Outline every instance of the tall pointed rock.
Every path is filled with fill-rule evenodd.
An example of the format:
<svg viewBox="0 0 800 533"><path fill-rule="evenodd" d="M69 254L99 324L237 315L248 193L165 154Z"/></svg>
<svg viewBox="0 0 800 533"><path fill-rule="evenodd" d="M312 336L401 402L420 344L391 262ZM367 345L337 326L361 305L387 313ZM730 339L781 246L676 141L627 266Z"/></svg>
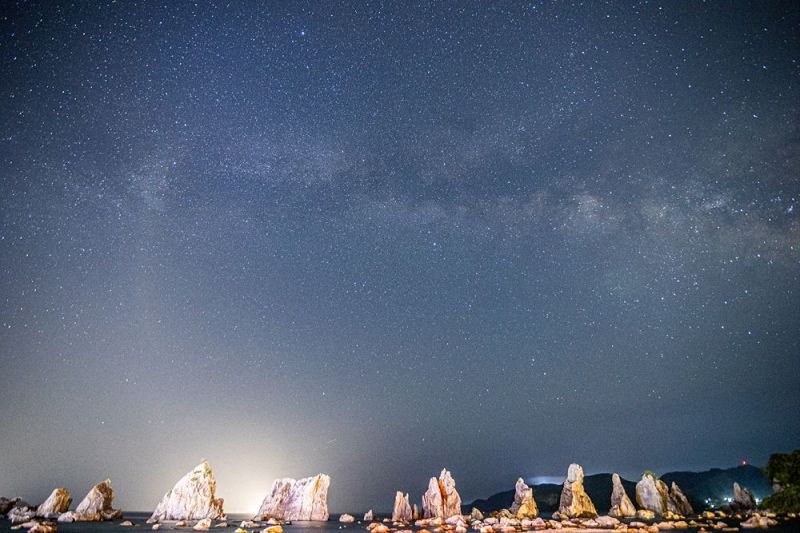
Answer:
<svg viewBox="0 0 800 533"><path fill-rule="evenodd" d="M444 520L452 516L461 514L461 499L459 494L456 489L456 484L450 472L443 468L438 479L433 477L429 481L429 486L422 499L423 514L425 518L440 518Z"/></svg>
<svg viewBox="0 0 800 533"><path fill-rule="evenodd" d="M392 516L392 521L408 522L413 519L413 514L409 499L408 493L405 494L398 490L396 493Z"/></svg>
<svg viewBox="0 0 800 533"><path fill-rule="evenodd" d="M67 512L72 501L69 491L65 488L56 488L43 503L39 505L36 511L36 516L47 518L52 518L56 517L60 514Z"/></svg>
<svg viewBox="0 0 800 533"><path fill-rule="evenodd" d="M668 501L668 511L675 514L680 515L685 517L694 514L693 509L688 499L677 484L673 481L671 485Z"/></svg>
<svg viewBox="0 0 800 533"><path fill-rule="evenodd" d="M216 498L216 481L212 470L207 462L203 461L178 481L172 489L166 493L154 512L148 521L175 520L201 520L207 518L214 520L225 518L222 498Z"/></svg>
<svg viewBox="0 0 800 533"><path fill-rule="evenodd" d="M113 509L114 492L112 488L110 478L93 486L81 502L77 506L73 516L76 521L91 521L114 520L118 519L122 517L122 511Z"/></svg>
<svg viewBox="0 0 800 533"><path fill-rule="evenodd" d="M527 485L521 477L516 481L515 488L515 495L514 500L509 510L512 515L519 519L532 519L538 517L539 514L538 507L534 499L533 489Z"/></svg>
<svg viewBox="0 0 800 533"><path fill-rule="evenodd" d="M611 508L608 515L617 518L629 518L636 516L636 509L632 502L625 491L618 473L613 473L612 480Z"/></svg>
<svg viewBox="0 0 800 533"><path fill-rule="evenodd" d="M588 495L585 491L583 486L584 474L582 467L577 464L571 464L568 470L568 474L563 486L560 501L558 513L560 518L593 518L598 516L597 512L593 503Z"/></svg>

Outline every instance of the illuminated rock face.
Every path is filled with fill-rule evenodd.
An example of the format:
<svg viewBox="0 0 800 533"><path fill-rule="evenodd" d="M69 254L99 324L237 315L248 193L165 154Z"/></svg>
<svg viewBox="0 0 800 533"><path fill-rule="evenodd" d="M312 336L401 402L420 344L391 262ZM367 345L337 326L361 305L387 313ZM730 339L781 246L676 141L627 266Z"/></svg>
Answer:
<svg viewBox="0 0 800 533"><path fill-rule="evenodd" d="M443 468L438 479L432 477L429 482L429 486L422 499L423 514L425 518L441 518L445 520L450 517L461 514L461 499L456 489L454 480L449 471Z"/></svg>
<svg viewBox="0 0 800 533"><path fill-rule="evenodd" d="M568 476L564 483L562 490L559 507L558 514L561 519L570 518L594 518L598 516L593 503L585 491L583 486L584 474L582 467L577 464L570 464L568 471Z"/></svg>
<svg viewBox="0 0 800 533"><path fill-rule="evenodd" d="M397 490L392 515L392 521L408 522L413 519L413 513L409 501L409 494L404 494L400 491Z"/></svg>
<svg viewBox="0 0 800 533"><path fill-rule="evenodd" d="M326 521L329 517L327 502L327 494L331 481L330 476L323 474L297 480L288 478L274 480L270 493L263 501L254 518L256 520L266 520L272 518L276 520L310 521Z"/></svg>
<svg viewBox="0 0 800 533"><path fill-rule="evenodd" d="M509 510L517 519L532 519L538 517L539 513L538 508L533 496L533 489L526 484L522 478L518 478L515 485L515 494L514 501Z"/></svg>
<svg viewBox="0 0 800 533"><path fill-rule="evenodd" d="M668 511L675 514L683 516L688 516L694 514L693 508L685 495L676 483L672 481L668 502Z"/></svg>
<svg viewBox="0 0 800 533"><path fill-rule="evenodd" d="M92 521L115 520L122 517L122 511L113 509L112 507L114 495L110 480L106 480L93 486L82 501L78 505L75 511L66 513L58 519L63 522L70 521Z"/></svg>
<svg viewBox="0 0 800 533"><path fill-rule="evenodd" d="M636 500L639 506L645 510L651 511L657 516L661 516L668 510L669 494L669 490L666 484L662 480L658 479L652 473L644 473L641 480L636 484Z"/></svg>
<svg viewBox="0 0 800 533"><path fill-rule="evenodd" d="M63 513L67 512L72 501L69 491L65 488L56 488L46 500L37 509L36 515L40 517L49 518L53 518Z"/></svg>
<svg viewBox="0 0 800 533"><path fill-rule="evenodd" d="M172 489L166 493L149 520L150 522L164 520L201 520L207 518L215 520L225 518L223 507L223 499L216 497L216 483L214 475L208 463L204 461L178 481Z"/></svg>
<svg viewBox="0 0 800 533"><path fill-rule="evenodd" d="M627 518L636 516L636 511L635 507L625 491L624 487L618 474L614 473L612 477L612 481L611 508L608 515L617 518Z"/></svg>

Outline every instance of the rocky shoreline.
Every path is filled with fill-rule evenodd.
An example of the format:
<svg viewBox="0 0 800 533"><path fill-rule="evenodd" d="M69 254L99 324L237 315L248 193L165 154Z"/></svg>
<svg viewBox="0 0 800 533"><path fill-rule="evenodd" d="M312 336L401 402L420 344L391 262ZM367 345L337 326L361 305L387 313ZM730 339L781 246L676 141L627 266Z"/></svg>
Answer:
<svg viewBox="0 0 800 533"><path fill-rule="evenodd" d="M584 470L579 464L570 464L562 487L557 511L548 520L540 515L533 488L520 478L516 481L513 500L508 507L486 515L474 507L469 514L463 514L461 497L451 472L443 468L438 477L431 477L421 500L421 509L410 501L409 493L396 492L391 518L376 522L371 509L363 516L369 533L409 533L415 528L421 533L511 533L548 530L577 531L610 531L650 533L693 528L701 532L772 528L797 517L794 513L778 514L757 509L756 500L747 488L734 483L732 500L726 509L706 510L697 514L684 493L674 480L669 486L652 472L645 472L635 486L635 505L627 493L618 474L612 476L611 507L604 516L599 513L584 486ZM152 529L190 529L196 531L236 527L228 522L223 506L225 501L216 495L216 481L209 463L203 461L178 481L163 497L146 523ZM68 510L73 500L67 488L56 488L42 504L34 507L19 498L12 499L0 498L0 515L11 521L13 530L27 529L29 533L55 533L59 523L113 521L122 519L122 511L113 508L114 492L108 479L93 486L74 511ZM327 497L331 479L327 474L300 479L284 478L276 480L252 519L240 522L237 532L283 533L283 525L306 521L327 521L329 517ZM355 516L344 514L339 517L341 525L356 523ZM121 528L142 526L127 520L120 523Z"/></svg>

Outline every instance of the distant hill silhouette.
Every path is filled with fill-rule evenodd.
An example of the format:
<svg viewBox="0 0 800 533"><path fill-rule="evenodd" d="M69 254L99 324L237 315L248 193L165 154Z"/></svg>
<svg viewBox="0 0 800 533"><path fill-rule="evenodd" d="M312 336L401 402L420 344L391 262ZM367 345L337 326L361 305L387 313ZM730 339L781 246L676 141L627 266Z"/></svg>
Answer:
<svg viewBox="0 0 800 533"><path fill-rule="evenodd" d="M734 481L751 490L756 497L762 499L771 493L771 485L764 472L759 468L747 465L726 469L713 469L701 472L671 472L660 476L668 485L675 481L687 496L695 509L699 510L707 507L704 500L709 499L716 504L723 503L725 498L731 496ZM604 515L609 510L612 485L612 474L603 473L586 476L584 480L585 490L592 499L599 513ZM466 514L474 507L485 513L496 511L510 506L514 498L514 489L491 495L485 499L479 499L462 506ZM554 484L540 484L534 486L534 496L541 512L550 513L557 510L562 486ZM623 478L622 483L628 495L635 504L635 482Z"/></svg>

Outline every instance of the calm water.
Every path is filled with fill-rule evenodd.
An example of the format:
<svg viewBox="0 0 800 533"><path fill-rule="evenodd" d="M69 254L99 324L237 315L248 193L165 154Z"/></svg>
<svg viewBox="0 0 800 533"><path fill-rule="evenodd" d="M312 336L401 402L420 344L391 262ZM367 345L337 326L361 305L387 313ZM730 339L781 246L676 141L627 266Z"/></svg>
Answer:
<svg viewBox="0 0 800 533"><path fill-rule="evenodd" d="M100 523L70 523L58 524L58 532L63 533L75 532L108 533L123 533L127 531L149 531L151 526L144 524L149 514L142 514L130 513L124 518L130 520L139 527L133 528L124 528L119 526L120 521ZM365 533L366 523L342 524L335 520L325 522L306 522L283 526L285 533ZM800 518L768 530L772 532L787 533L800 532ZM232 532L237 528L241 521L249 519L249 515L230 514L228 522L231 528L212 529L209 531ZM11 532L9 521L0 518L0 533ZM738 525L736 521L725 519L726 523L731 526ZM169 526L163 526L161 531L170 530ZM743 532L751 531L756 532L766 530L739 530ZM675 531L697 531L690 528L686 530L672 530ZM182 529L182 531L192 531L189 529Z"/></svg>

